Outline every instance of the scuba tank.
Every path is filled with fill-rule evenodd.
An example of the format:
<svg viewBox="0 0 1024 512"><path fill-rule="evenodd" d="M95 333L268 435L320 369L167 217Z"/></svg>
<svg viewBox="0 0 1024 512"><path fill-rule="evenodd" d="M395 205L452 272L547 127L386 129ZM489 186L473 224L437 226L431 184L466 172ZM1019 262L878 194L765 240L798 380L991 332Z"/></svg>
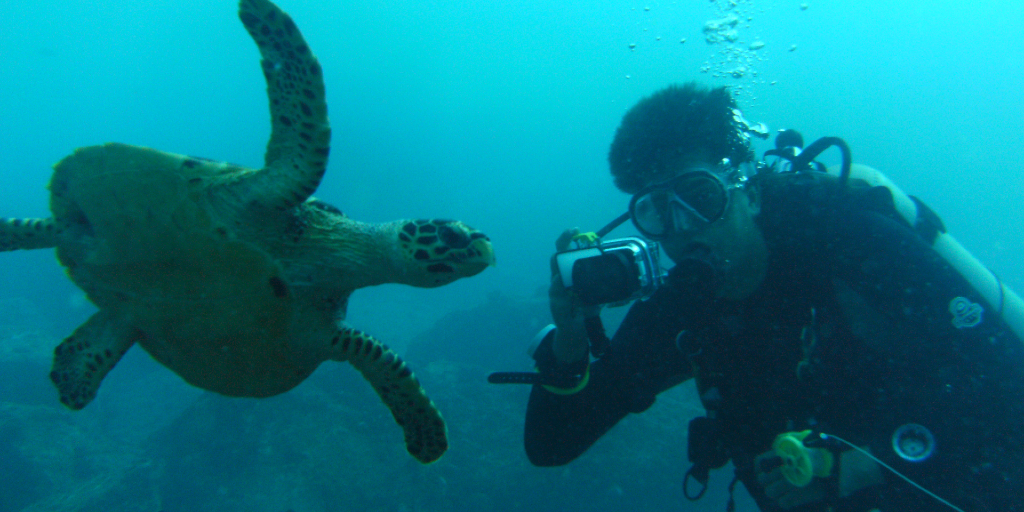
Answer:
<svg viewBox="0 0 1024 512"><path fill-rule="evenodd" d="M938 216L917 198L907 195L881 172L866 165L852 164L849 149L845 142L836 137L824 137L801 150L802 138L795 130L782 130L776 138L776 148L765 152L765 156L775 156L779 158L773 165L762 167L762 172L798 172L816 170L838 177L841 186L845 186L850 179L860 180L873 187L878 186L884 187L890 191L897 213L922 236L941 257L946 261L980 294L1020 340L1024 341L1024 301L969 252L946 230ZM842 165L827 168L813 159L831 147L838 147L842 153ZM781 169L776 168L781 162L785 167Z"/></svg>

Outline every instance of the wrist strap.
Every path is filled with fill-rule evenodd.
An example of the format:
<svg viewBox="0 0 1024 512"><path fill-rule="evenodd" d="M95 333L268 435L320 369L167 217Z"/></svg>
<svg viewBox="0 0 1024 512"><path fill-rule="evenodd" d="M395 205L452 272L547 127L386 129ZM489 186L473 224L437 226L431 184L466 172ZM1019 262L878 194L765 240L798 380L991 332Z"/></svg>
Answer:
<svg viewBox="0 0 1024 512"><path fill-rule="evenodd" d="M549 392L560 395L570 395L578 392L585 388L589 381L589 362L586 362L586 366L582 375L574 376L574 378L577 382L574 386L570 387L559 386L552 384L541 384Z"/></svg>
<svg viewBox="0 0 1024 512"><path fill-rule="evenodd" d="M556 330L553 326L548 325L538 335L540 340L533 352L533 357L536 363L537 372L496 372L488 375L488 382L496 384L539 384L552 393L562 395L568 395L573 394L583 389L589 381L589 356L576 363L566 364L561 364L554 355L553 346Z"/></svg>

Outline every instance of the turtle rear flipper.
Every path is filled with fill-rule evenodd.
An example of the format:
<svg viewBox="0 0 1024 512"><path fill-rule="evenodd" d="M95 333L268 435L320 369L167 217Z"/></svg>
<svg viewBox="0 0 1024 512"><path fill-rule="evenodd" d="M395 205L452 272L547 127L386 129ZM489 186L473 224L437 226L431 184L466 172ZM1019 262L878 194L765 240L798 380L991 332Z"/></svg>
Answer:
<svg viewBox="0 0 1024 512"><path fill-rule="evenodd" d="M240 0L239 17L259 48L262 58L261 64L266 81L271 115L271 136L267 146L264 169L232 185L243 198L274 209L284 210L299 205L309 197L318 186L325 172L329 153L330 135L322 70L292 19L269 0Z"/></svg>
<svg viewBox="0 0 1024 512"><path fill-rule="evenodd" d="M53 218L45 219L0 219L0 252L5 251L52 248L56 246L59 231L57 224Z"/></svg>
<svg viewBox="0 0 1024 512"><path fill-rule="evenodd" d="M367 334L352 328L342 328L331 341L334 360L346 360L361 372L391 411L396 422L403 428L408 452L422 463L429 463L438 459L448 448L446 425L437 408L427 396L412 372L397 354Z"/></svg>
<svg viewBox="0 0 1024 512"><path fill-rule="evenodd" d="M49 376L58 390L61 402L70 408L78 410L86 406L95 396L99 386L107 373L111 370L139 336L139 331L114 318L109 314L101 310L79 327L55 349L52 369Z"/></svg>

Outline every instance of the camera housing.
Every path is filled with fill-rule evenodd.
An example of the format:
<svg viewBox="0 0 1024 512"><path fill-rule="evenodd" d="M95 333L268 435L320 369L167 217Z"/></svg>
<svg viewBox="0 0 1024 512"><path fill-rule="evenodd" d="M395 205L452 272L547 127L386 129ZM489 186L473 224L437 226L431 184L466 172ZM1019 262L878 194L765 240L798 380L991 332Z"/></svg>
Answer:
<svg viewBox="0 0 1024 512"><path fill-rule="evenodd" d="M626 304L638 299L646 299L654 293L663 281L663 275L658 262L657 244L649 244L640 238L629 237L601 242L594 246L555 253L555 258L563 284L586 304L617 306Z"/></svg>

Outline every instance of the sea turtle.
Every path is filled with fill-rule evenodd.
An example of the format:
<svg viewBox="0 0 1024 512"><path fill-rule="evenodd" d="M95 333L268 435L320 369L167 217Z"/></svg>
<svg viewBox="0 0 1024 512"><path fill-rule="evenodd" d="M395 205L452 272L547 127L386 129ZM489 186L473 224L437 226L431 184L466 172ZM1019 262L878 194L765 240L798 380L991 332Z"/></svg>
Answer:
<svg viewBox="0 0 1024 512"><path fill-rule="evenodd" d="M240 0L239 17L259 48L268 89L272 129L262 170L115 143L79 149L55 165L50 187L51 219L0 219L0 250L53 248L72 281L83 290L99 310L55 349L51 377L65 406L79 410L93 399L103 378L132 345L138 343L155 359L195 386L233 397L264 397L283 393L300 383L325 360L348 361L368 380L404 431L408 451L423 464L436 460L447 448L446 426L440 414L400 357L374 338L344 323L348 297L357 288L389 282L434 288L480 272L495 261L487 236L455 220L403 220L375 225L351 220L335 207L311 197L326 169L330 136L321 68L291 18L268 0Z"/></svg>

